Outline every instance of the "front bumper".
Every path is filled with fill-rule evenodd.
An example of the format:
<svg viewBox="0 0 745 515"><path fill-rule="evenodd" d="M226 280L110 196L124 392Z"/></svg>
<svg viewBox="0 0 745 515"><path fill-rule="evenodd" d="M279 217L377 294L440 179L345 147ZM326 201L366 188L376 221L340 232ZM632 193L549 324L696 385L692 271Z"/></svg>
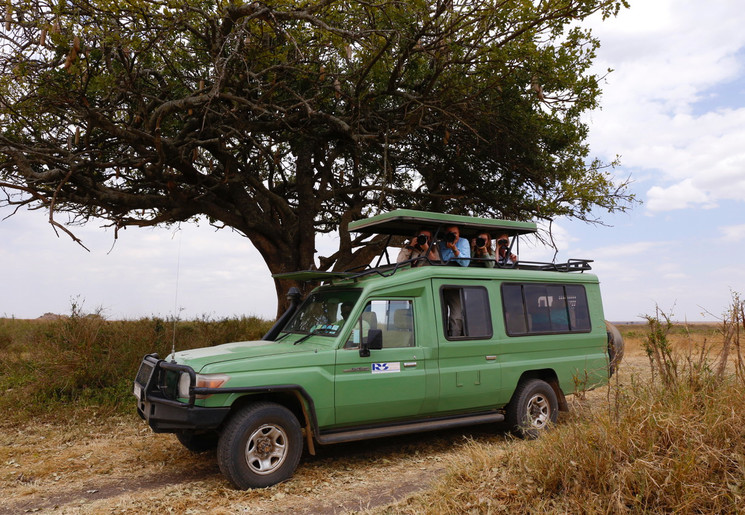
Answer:
<svg viewBox="0 0 745 515"><path fill-rule="evenodd" d="M206 430L218 428L230 412L230 407L208 407L194 406L195 396L201 389L195 389L196 377L194 370L190 367L160 360L155 353L143 358L134 383L134 394L137 399L137 412L155 432L179 432L185 430ZM190 396L187 402L178 401L178 381L182 373L187 373L190 377Z"/></svg>

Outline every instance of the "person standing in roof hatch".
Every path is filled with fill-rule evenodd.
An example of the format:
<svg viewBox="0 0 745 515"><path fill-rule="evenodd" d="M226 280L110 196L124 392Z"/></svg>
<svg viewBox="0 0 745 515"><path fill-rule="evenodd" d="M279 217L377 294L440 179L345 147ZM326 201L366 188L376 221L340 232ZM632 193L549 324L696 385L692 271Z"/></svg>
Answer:
<svg viewBox="0 0 745 515"><path fill-rule="evenodd" d="M518 259L517 255L513 253L509 253L510 243L508 234L504 233L497 238L496 246L497 250L497 260L500 265L512 265L517 263Z"/></svg>
<svg viewBox="0 0 745 515"><path fill-rule="evenodd" d="M444 241L439 241L440 249L440 256L442 261L451 264L456 264L465 267L469 266L471 254L469 242L465 239L460 237L459 226L452 225L445 228L445 236Z"/></svg>
<svg viewBox="0 0 745 515"><path fill-rule="evenodd" d="M468 267L470 263L470 244L465 238L461 238L458 226L453 225L445 228L445 236L444 241L439 241L440 249L440 255L443 262L452 265ZM450 288L452 289L443 289L443 299L447 307L448 321L448 335L452 337L460 337L464 335L464 319L460 294L460 289Z"/></svg>
<svg viewBox="0 0 745 515"><path fill-rule="evenodd" d="M412 262L412 267L427 265L432 261L439 261L440 257L436 246L432 245L432 240L431 231L427 229L420 229L411 240L402 248L397 257L397 263L418 258L423 258Z"/></svg>
<svg viewBox="0 0 745 515"><path fill-rule="evenodd" d="M492 242L489 234L484 232L485 233L480 233L471 241L471 257L480 259L481 261L472 262L472 266L480 266L488 268L493 268L495 265L495 256L492 247Z"/></svg>

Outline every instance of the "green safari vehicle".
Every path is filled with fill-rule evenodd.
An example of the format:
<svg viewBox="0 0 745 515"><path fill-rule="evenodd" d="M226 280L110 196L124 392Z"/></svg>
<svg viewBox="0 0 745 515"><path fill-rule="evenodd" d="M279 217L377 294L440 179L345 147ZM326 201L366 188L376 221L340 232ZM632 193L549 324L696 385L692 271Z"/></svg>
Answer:
<svg viewBox="0 0 745 515"><path fill-rule="evenodd" d="M555 263L474 259L460 267L423 257L382 264L383 255L376 265L361 271L339 272L300 271L283 276L323 282L300 303L299 292L290 290L292 305L261 341L238 342L174 353L161 360L155 353L144 357L133 385L139 414L155 432L173 432L189 450L202 451L216 447L220 470L239 489L269 486L290 478L296 468L304 447L313 455L317 446L470 425L504 423L520 436L535 437L557 420L558 410L567 410L566 395L606 384L622 354L623 343L617 330L605 322L598 280L586 259ZM535 224L403 210L398 210L349 224L350 232L411 236L423 228L430 231L432 242L445 241L447 226L458 225L461 238L471 239L482 233L511 236L508 255L517 251L519 236L535 232Z"/></svg>

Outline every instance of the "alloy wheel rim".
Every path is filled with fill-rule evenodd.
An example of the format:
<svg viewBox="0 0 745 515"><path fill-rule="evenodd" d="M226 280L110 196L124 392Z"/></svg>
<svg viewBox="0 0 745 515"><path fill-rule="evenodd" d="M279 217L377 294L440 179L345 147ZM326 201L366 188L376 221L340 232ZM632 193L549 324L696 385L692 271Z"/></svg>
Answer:
<svg viewBox="0 0 745 515"><path fill-rule="evenodd" d="M245 456L248 467L255 473L261 475L266 475L275 472L284 462L286 458L288 450L288 441L286 433L281 427L271 424L264 424L252 433L247 442L245 452Z"/></svg>
<svg viewBox="0 0 745 515"><path fill-rule="evenodd" d="M532 428L541 429L545 428L549 421L550 417L550 405L546 397L542 395L535 395L528 400L527 409L527 416L529 424Z"/></svg>

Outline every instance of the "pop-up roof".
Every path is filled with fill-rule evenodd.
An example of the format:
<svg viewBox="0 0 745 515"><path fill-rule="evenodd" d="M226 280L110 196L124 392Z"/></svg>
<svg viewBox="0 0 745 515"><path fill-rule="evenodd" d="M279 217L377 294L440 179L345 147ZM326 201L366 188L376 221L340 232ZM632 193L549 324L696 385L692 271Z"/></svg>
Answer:
<svg viewBox="0 0 745 515"><path fill-rule="evenodd" d="M538 230L536 224L531 222L519 222L421 211L402 209L392 211L349 223L348 228L349 232L355 232L371 234L384 234L410 236L420 229L430 229L434 235L439 229L442 236L446 226L457 225L463 237L470 238L484 231L494 237L506 233L511 236L534 233Z"/></svg>
<svg viewBox="0 0 745 515"><path fill-rule="evenodd" d="M403 209L393 211L349 223L348 231L366 234L381 234L410 237L421 229L428 229L439 238L443 238L445 230L448 226L457 225L463 238L470 239L481 233L485 232L494 238L506 233L511 237L538 232L536 223L501 220ZM360 271L330 272L311 270L274 274L273 277L310 281L326 281L336 279L353 278L376 273L385 276L391 275L404 265L409 265L410 261L402 263L390 264L381 268L377 266ZM520 261L519 267L511 263L508 268L517 268L550 271L581 272L591 269L589 264L592 260L574 259L562 264ZM383 255L387 255L387 248ZM498 264L498 269L503 267Z"/></svg>

